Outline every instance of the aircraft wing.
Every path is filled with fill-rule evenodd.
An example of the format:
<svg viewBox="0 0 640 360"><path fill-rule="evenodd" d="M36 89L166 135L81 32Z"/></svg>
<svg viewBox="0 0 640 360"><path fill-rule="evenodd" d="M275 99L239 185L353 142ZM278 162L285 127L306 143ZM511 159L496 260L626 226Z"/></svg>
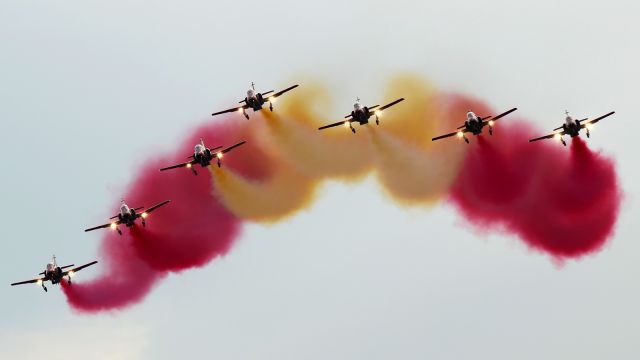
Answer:
<svg viewBox="0 0 640 360"><path fill-rule="evenodd" d="M348 120L346 121L342 121L338 122L323 126L318 128L318 130L321 130L337 126L344 125L344 124L349 122Z"/></svg>
<svg viewBox="0 0 640 360"><path fill-rule="evenodd" d="M166 200L149 208L144 211L145 213L149 213L157 209L158 208L167 204L171 201L170 200Z"/></svg>
<svg viewBox="0 0 640 360"><path fill-rule="evenodd" d="M269 94L274 92L274 90L272 90L265 92L261 93L262 97L264 98ZM241 100L244 101L246 100Z"/></svg>
<svg viewBox="0 0 640 360"><path fill-rule="evenodd" d="M247 109L248 107L249 106L245 104L245 105L240 106L225 110L213 113L212 112L212 116L228 113L239 111L241 109Z"/></svg>
<svg viewBox="0 0 640 360"><path fill-rule="evenodd" d="M585 122L580 124L582 129L583 128L587 126L585 125L594 124L603 119L616 113L614 112L616 111L612 111L608 113L592 120L586 121Z"/></svg>
<svg viewBox="0 0 640 360"><path fill-rule="evenodd" d="M105 224L90 228L83 230L86 232L87 232L99 229L110 227L112 223L108 223L106 224ZM120 224L120 222L119 220L114 223L116 224Z"/></svg>
<svg viewBox="0 0 640 360"><path fill-rule="evenodd" d="M557 135L565 135L564 131L562 132L558 132L550 134L540 137L528 140L530 141L528 142L533 142L541 140L549 139L553 138Z"/></svg>
<svg viewBox="0 0 640 360"><path fill-rule="evenodd" d="M278 97L283 94L299 86L300 85L296 84L278 92L277 92L270 96L268 97L272 97L274 98Z"/></svg>
<svg viewBox="0 0 640 360"><path fill-rule="evenodd" d="M13 283L10 285L12 286L26 284L35 283L39 281L44 280L44 278L40 277L35 279L29 280Z"/></svg>
<svg viewBox="0 0 640 360"><path fill-rule="evenodd" d="M99 262L97 261L92 261L92 262L79 266L64 272L63 275L64 276L68 275L69 272L76 272L81 270L85 268L93 265Z"/></svg>
<svg viewBox="0 0 640 360"><path fill-rule="evenodd" d="M499 119L517 110L517 108L513 108L509 110L493 117L490 119L494 121Z"/></svg>
<svg viewBox="0 0 640 360"><path fill-rule="evenodd" d="M189 165L195 163L195 160L194 160L187 162L171 166L159 169L161 170L159 171L164 171L172 169L184 167Z"/></svg>
<svg viewBox="0 0 640 360"><path fill-rule="evenodd" d="M230 151L235 148L240 146L246 143L246 141L242 141L238 143L224 149L218 152L224 154Z"/></svg>
<svg viewBox="0 0 640 360"><path fill-rule="evenodd" d="M432 138L432 141L440 140L441 139L446 138L457 135L460 132L466 132L466 130L461 130L463 131L458 131L450 133L436 137Z"/></svg>
<svg viewBox="0 0 640 360"><path fill-rule="evenodd" d="M382 106L378 109L376 110L381 111L382 111L404 100L404 98L400 98L392 102Z"/></svg>

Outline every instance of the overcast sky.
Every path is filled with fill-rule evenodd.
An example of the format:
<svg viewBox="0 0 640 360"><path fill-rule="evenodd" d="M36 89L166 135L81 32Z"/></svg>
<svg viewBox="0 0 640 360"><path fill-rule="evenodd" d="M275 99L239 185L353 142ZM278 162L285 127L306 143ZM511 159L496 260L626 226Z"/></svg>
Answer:
<svg viewBox="0 0 640 360"><path fill-rule="evenodd" d="M639 5L638 1L482 1L275 1L59 1L3 0L0 4L0 158L3 169L0 179L3 270L0 276L0 358L173 359L177 357L231 359L576 359L637 359L640 354L640 302L637 219L638 141L637 97L640 78ZM142 160L156 152L169 150L194 125L213 120L205 116L240 96L251 81L273 88L313 75L334 92L336 108L348 108L356 95L368 100L382 95L384 81L398 72L413 71L433 81L440 89L463 92L483 99L497 108L519 107L519 112L544 130L557 126L566 108L580 118L616 110L616 115L596 130L589 144L615 158L626 197L614 237L602 252L559 268L545 255L530 252L513 236L477 236L447 204L428 210L405 210L386 199L372 179L353 185L328 183L313 208L274 226L248 225L231 254L203 268L168 277L141 304L118 313L82 316L70 310L59 287L46 294L36 287L10 287L9 283L35 276L55 252L60 262L82 263L96 257L100 234L85 234L81 230L107 212ZM78 280L91 278L96 268L80 273ZM331 220L333 227L321 228L317 224Z"/></svg>

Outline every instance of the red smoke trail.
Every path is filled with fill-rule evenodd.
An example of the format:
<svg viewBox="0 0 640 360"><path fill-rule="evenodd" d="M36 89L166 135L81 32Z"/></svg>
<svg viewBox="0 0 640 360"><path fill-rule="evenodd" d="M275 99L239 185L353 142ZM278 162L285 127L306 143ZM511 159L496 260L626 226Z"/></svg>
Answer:
<svg viewBox="0 0 640 360"><path fill-rule="evenodd" d="M203 137L208 147L220 145L227 146L242 139L238 127L231 125L209 125L196 131L170 156L159 156L137 169L138 177L129 187L124 199L133 207L153 205L164 200L173 200L169 204L150 214L147 219L147 227L143 228L138 224L129 229L123 227L123 237L107 230L102 240L101 258L107 269L100 277L92 281L63 287L69 303L77 310L91 312L122 308L140 301L151 289L156 280L164 276L167 271L177 271L204 265L213 259L228 252L239 231L240 222L215 200L212 193L209 169L197 167L199 175L195 176L187 169L160 172L158 168L186 161L196 143ZM260 154L260 150L248 144L234 151L238 155L245 150L249 163L233 159L242 159L242 156L229 156L224 163L246 176L261 177L268 171L268 167L253 162L250 153Z"/></svg>
<svg viewBox="0 0 640 360"><path fill-rule="evenodd" d="M149 266L158 271L177 271L204 265L214 258L227 253L237 233L239 226L238 220L222 207L219 202L212 198L210 182L210 171L206 168L200 169L198 176L194 176L189 170L183 169L172 172L158 172L160 162L155 161L148 166L142 169L141 177L130 188L131 198L130 203L149 206L168 198L171 203L150 214L147 219L147 227L135 226L130 230L130 235L121 240L131 241L138 257L146 262Z"/></svg>
<svg viewBox="0 0 640 360"><path fill-rule="evenodd" d="M528 139L538 134L521 121L503 121L496 128L493 136L483 135L473 138L457 180L452 186L451 199L467 220L481 230L499 230L515 233L530 247L547 253L557 260L579 257L600 250L607 238L612 235L620 204L621 198L613 162L601 155L591 152L580 138L574 138L568 150L555 141L529 143Z"/></svg>
<svg viewBox="0 0 640 360"><path fill-rule="evenodd" d="M102 261L99 265L103 267L101 277L92 281L78 283L68 286L66 280L61 283L64 292L67 298L67 302L77 311L88 313L123 308L141 301L157 281L164 275L151 269L135 255L135 251L129 241L125 241L113 232L103 238L101 247Z"/></svg>
<svg viewBox="0 0 640 360"><path fill-rule="evenodd" d="M158 171L161 167L186 161L196 143L203 139L207 147L227 146L242 140L235 126L225 125L201 127L180 146L175 155L168 159L154 159L139 170L138 178L129 188L127 202L133 206L149 206L164 200L171 200L171 203L150 214L147 219L147 227L135 226L130 230L131 239L123 239L131 241L138 257L146 262L149 266L158 271L178 271L190 268L203 266L216 257L227 253L239 231L240 222L212 197L210 169L194 166L199 175L194 176L190 170L185 168L162 172ZM261 166L247 166L248 151L255 153L260 151L247 143L223 159L225 167L229 166L248 175L259 176L267 170ZM245 159L245 161L234 161L234 159Z"/></svg>

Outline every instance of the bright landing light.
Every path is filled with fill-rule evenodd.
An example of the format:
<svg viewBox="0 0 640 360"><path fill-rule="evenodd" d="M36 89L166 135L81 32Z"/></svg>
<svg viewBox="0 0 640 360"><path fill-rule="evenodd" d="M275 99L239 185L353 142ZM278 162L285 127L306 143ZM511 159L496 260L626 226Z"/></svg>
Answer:
<svg viewBox="0 0 640 360"><path fill-rule="evenodd" d="M190 163L186 165L188 167L186 168L191 168L192 167L192 163L191 165Z"/></svg>
<svg viewBox="0 0 640 360"><path fill-rule="evenodd" d="M41 286L43 284L43 280L42 279L38 279L37 281L37 285Z"/></svg>
<svg viewBox="0 0 640 360"><path fill-rule="evenodd" d="M242 113L243 112L243 108L239 108L238 111L238 112Z"/></svg>
<svg viewBox="0 0 640 360"><path fill-rule="evenodd" d="M223 157L223 153L220 152L216 154L216 157L220 159Z"/></svg>
<svg viewBox="0 0 640 360"><path fill-rule="evenodd" d="M554 135L554 137L556 140L560 140L562 138L561 134L558 133Z"/></svg>
<svg viewBox="0 0 640 360"><path fill-rule="evenodd" d="M494 125L494 121L492 120L488 122L489 127L490 126L493 126Z"/></svg>
<svg viewBox="0 0 640 360"><path fill-rule="evenodd" d="M382 111L378 110L376 110L375 113L375 115L380 116L382 115Z"/></svg>
<svg viewBox="0 0 640 360"><path fill-rule="evenodd" d="M111 229L116 229L117 225L115 222L113 223L111 223L110 226Z"/></svg>
<svg viewBox="0 0 640 360"><path fill-rule="evenodd" d="M141 216L143 219L148 217L148 213L144 212L141 214Z"/></svg>
<svg viewBox="0 0 640 360"><path fill-rule="evenodd" d="M457 134L458 137L461 138L463 137L463 132L459 131Z"/></svg>
<svg viewBox="0 0 640 360"><path fill-rule="evenodd" d="M349 122L347 121L345 121L344 124L345 127L349 127Z"/></svg>
<svg viewBox="0 0 640 360"><path fill-rule="evenodd" d="M273 97L270 97L268 98L269 102L274 103L276 99L276 98L272 96Z"/></svg>
<svg viewBox="0 0 640 360"><path fill-rule="evenodd" d="M76 273L72 270L68 272L68 276L71 277L73 277L75 274Z"/></svg>
<svg viewBox="0 0 640 360"><path fill-rule="evenodd" d="M587 130L592 130L594 126L594 124L587 124L586 126Z"/></svg>

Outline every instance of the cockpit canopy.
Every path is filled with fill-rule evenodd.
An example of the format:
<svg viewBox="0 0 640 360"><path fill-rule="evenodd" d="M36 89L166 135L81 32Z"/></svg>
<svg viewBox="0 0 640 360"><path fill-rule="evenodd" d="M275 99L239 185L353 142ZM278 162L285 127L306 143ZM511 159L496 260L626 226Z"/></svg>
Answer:
<svg viewBox="0 0 640 360"><path fill-rule="evenodd" d="M357 111L362 109L362 105L358 102L357 101L354 105L354 110L356 110Z"/></svg>
<svg viewBox="0 0 640 360"><path fill-rule="evenodd" d="M46 267L46 271L49 272L55 270L55 264L51 262L52 263L47 263Z"/></svg>
<svg viewBox="0 0 640 360"><path fill-rule="evenodd" d="M470 111L467 114L467 120L472 121L478 120L477 119L477 117L474 112Z"/></svg>
<svg viewBox="0 0 640 360"><path fill-rule="evenodd" d="M120 207L120 212L123 214L130 214L130 208L123 202Z"/></svg>
<svg viewBox="0 0 640 360"><path fill-rule="evenodd" d="M249 89L247 92L247 97L250 98L255 98L255 95L256 93L254 89Z"/></svg>
<svg viewBox="0 0 640 360"><path fill-rule="evenodd" d="M202 144L196 144L194 148L194 152L197 154L203 153L205 148Z"/></svg>
<svg viewBox="0 0 640 360"><path fill-rule="evenodd" d="M575 124L575 120L569 115L569 111L567 110L565 110L566 117L565 120L566 125L571 125Z"/></svg>

